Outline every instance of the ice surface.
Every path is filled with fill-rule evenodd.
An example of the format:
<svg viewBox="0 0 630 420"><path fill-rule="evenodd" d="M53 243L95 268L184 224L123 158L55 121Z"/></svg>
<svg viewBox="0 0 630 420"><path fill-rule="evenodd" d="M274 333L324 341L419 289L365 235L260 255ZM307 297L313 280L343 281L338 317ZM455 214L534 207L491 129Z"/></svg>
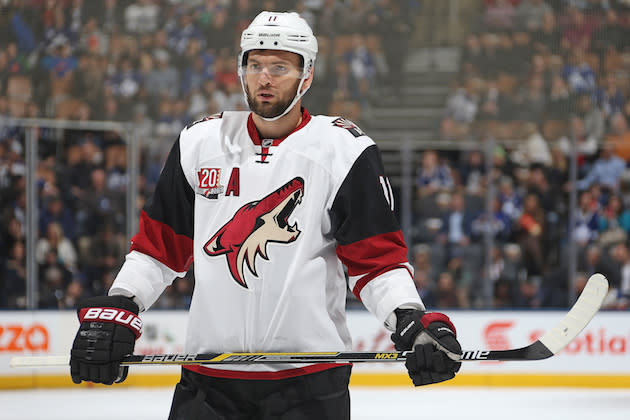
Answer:
<svg viewBox="0 0 630 420"><path fill-rule="evenodd" d="M396 388L352 387L352 420L478 420L630 420L630 390L535 388L463 388L430 386L421 388ZM5 420L156 420L167 419L173 388L141 388L113 387L109 388L71 388L44 390L0 391L0 419Z"/></svg>

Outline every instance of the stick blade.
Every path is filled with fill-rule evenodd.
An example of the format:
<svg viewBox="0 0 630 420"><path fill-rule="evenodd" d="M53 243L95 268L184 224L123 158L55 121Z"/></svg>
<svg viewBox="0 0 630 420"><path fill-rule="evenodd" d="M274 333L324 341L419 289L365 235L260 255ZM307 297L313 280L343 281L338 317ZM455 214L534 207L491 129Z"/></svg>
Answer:
<svg viewBox="0 0 630 420"><path fill-rule="evenodd" d="M564 318L541 338L538 340L554 354L558 353L580 334L599 310L608 292L608 281L602 274L596 273L590 277L585 286L583 291L574 305Z"/></svg>

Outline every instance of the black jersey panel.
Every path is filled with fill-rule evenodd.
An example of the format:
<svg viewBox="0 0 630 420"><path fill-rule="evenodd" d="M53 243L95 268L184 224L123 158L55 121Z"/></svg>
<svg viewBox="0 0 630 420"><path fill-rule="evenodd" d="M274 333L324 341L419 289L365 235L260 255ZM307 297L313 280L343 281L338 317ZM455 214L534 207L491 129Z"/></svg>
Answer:
<svg viewBox="0 0 630 420"><path fill-rule="evenodd" d="M185 178L180 161L180 141L178 137L168 156L159 178L153 195L147 202L144 209L149 217L154 220L162 223L172 228L175 234L182 235L192 238L193 234L194 204L195 195L193 190Z"/></svg>
<svg viewBox="0 0 630 420"><path fill-rule="evenodd" d="M333 235L340 245L347 245L374 236L400 230L399 224L392 210L391 203L392 198L388 188L388 183L385 177L380 152L375 144L365 149L353 165L342 184L334 200L331 212L332 230Z"/></svg>
<svg viewBox="0 0 630 420"><path fill-rule="evenodd" d="M171 150L160 176L153 196L149 199L140 215L140 224L138 233L132 238L131 250L139 251L156 259L175 271L180 272L187 271L192 262L193 248L193 233L194 193L183 173L180 162L180 147L178 138Z"/></svg>

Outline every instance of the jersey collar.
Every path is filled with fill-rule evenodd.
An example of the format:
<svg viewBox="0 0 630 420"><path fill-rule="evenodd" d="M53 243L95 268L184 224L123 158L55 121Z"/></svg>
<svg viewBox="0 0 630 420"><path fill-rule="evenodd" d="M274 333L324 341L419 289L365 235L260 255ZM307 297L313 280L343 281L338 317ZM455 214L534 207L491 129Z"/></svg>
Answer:
<svg viewBox="0 0 630 420"><path fill-rule="evenodd" d="M302 107L302 121L295 129L285 136L277 139L273 139L271 146L276 146L289 136L302 128L310 121L311 117L309 113L306 108ZM263 140L260 136L252 117L252 114L248 115L247 126L248 133L252 141L255 145L260 146Z"/></svg>

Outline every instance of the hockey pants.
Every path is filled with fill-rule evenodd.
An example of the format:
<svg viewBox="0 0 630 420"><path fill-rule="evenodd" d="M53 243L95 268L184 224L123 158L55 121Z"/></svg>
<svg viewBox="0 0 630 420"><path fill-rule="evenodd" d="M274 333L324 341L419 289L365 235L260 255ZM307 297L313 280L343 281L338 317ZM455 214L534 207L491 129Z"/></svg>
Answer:
<svg viewBox="0 0 630 420"><path fill-rule="evenodd" d="M319 372L285 379L269 380L257 380L208 377L183 368L180 382L176 385L170 413L169 420L319 420L327 419L342 420L350 420L350 399L348 387L351 370L351 366L341 366Z"/></svg>

